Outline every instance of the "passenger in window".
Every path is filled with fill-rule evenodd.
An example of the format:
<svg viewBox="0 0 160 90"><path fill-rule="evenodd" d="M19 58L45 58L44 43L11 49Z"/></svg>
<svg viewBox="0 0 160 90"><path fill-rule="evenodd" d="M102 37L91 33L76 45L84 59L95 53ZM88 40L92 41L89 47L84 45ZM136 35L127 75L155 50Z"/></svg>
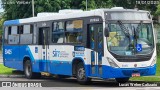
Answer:
<svg viewBox="0 0 160 90"><path fill-rule="evenodd" d="M73 33L69 33L68 36L68 43L72 43L76 42L76 39Z"/></svg>
<svg viewBox="0 0 160 90"><path fill-rule="evenodd" d="M63 43L63 33L61 34L53 34L53 43Z"/></svg>
<svg viewBox="0 0 160 90"><path fill-rule="evenodd" d="M78 35L77 38L77 42L82 42L83 38L82 35Z"/></svg>

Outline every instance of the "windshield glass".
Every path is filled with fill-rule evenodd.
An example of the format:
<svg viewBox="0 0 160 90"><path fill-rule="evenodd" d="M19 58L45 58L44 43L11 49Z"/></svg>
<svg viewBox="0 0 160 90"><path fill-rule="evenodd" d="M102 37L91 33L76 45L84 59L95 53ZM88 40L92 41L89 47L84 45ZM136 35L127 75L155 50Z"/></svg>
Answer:
<svg viewBox="0 0 160 90"><path fill-rule="evenodd" d="M107 37L107 42L109 51L118 55L130 55L141 54L145 54L149 53L153 50L154 46L154 42L152 28L152 24L150 23L123 23L118 22L116 23L112 23L108 24L109 28L109 37Z"/></svg>

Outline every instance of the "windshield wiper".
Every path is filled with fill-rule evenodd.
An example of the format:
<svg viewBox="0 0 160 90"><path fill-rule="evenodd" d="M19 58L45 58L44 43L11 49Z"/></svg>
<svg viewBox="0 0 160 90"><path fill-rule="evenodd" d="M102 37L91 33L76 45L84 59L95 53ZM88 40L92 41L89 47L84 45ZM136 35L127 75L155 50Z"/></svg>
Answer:
<svg viewBox="0 0 160 90"><path fill-rule="evenodd" d="M137 39L139 35L138 34L142 25L143 21L139 21L141 22L139 23L136 29L134 27L134 37Z"/></svg>
<svg viewBox="0 0 160 90"><path fill-rule="evenodd" d="M127 38L128 36L129 42L129 49L133 51L131 52L133 52L135 48L134 47L134 40L132 36L130 35L129 31L121 21L117 21L120 27L124 33Z"/></svg>
<svg viewBox="0 0 160 90"><path fill-rule="evenodd" d="M143 21L140 21L139 25L138 23L136 30L135 27L133 28L134 30L133 29L135 41L135 45L137 45L137 40L139 37L139 32L140 32ZM137 51L138 50L134 51L137 52Z"/></svg>
<svg viewBox="0 0 160 90"><path fill-rule="evenodd" d="M129 39L130 36L129 31L119 19L118 21L117 21L120 27L124 33Z"/></svg>

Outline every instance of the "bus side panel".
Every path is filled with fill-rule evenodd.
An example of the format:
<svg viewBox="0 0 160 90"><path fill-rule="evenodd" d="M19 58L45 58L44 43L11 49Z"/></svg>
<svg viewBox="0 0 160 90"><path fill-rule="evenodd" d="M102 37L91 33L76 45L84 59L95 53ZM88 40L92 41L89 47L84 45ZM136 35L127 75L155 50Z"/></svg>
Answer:
<svg viewBox="0 0 160 90"><path fill-rule="evenodd" d="M25 57L31 58L30 59L32 63L32 66L33 72L40 72L39 69L39 64L38 53L35 53L35 48L36 50L37 46L30 46L24 45L26 46L21 46L20 49L20 58L22 65L21 63L22 67L23 70L23 62Z"/></svg>
<svg viewBox="0 0 160 90"><path fill-rule="evenodd" d="M5 65L7 67L13 68L18 70L22 70L21 66L22 68L19 56L19 50L20 50L19 46L13 45L14 46L6 45L4 47L4 54L3 52L4 56L3 54L4 58L3 56Z"/></svg>
<svg viewBox="0 0 160 90"><path fill-rule="evenodd" d="M24 57L29 57L31 60L33 68L33 72L40 72L39 67L39 62L40 60L36 57L38 57L38 53L35 53L35 48L38 48L35 46L26 46L28 45L21 46L23 45L19 46L14 45L12 46L8 45L4 45L3 50L4 50L3 53L4 65L7 67L13 68L17 70L23 70L23 63Z"/></svg>
<svg viewBox="0 0 160 90"><path fill-rule="evenodd" d="M48 71L53 74L66 75L72 75L72 69L71 62L67 61L61 61L55 60L57 61L51 61L50 65L50 69L52 70Z"/></svg>
<svg viewBox="0 0 160 90"><path fill-rule="evenodd" d="M50 53L49 56L50 57L49 60L49 72L53 74L68 75L72 75L72 63L73 55L72 55L74 48L74 46L62 45L53 45L55 46L50 45L49 52Z"/></svg>
<svg viewBox="0 0 160 90"><path fill-rule="evenodd" d="M88 77L91 76L91 65L87 64L89 65L85 65L86 76Z"/></svg>

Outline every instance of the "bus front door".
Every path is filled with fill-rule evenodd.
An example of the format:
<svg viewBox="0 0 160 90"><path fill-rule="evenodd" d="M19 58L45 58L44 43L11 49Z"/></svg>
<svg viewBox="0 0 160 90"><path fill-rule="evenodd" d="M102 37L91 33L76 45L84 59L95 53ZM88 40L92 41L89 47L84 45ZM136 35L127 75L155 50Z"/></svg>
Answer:
<svg viewBox="0 0 160 90"><path fill-rule="evenodd" d="M102 63L103 47L103 29L102 24L90 24L89 27L89 37L88 35L89 40L88 38L89 43L89 47L91 50L91 56L90 54L91 58L91 75L96 77L100 77L102 74Z"/></svg>
<svg viewBox="0 0 160 90"><path fill-rule="evenodd" d="M49 40L48 35L49 37L49 32L50 28L48 27L41 27L43 28L39 28L39 47L40 45L39 49L40 47L39 51L41 48L41 52L39 56L40 60L39 64L39 68L41 72L47 72L48 70L48 61L46 60L49 60L48 54L47 50L48 52L49 46Z"/></svg>

